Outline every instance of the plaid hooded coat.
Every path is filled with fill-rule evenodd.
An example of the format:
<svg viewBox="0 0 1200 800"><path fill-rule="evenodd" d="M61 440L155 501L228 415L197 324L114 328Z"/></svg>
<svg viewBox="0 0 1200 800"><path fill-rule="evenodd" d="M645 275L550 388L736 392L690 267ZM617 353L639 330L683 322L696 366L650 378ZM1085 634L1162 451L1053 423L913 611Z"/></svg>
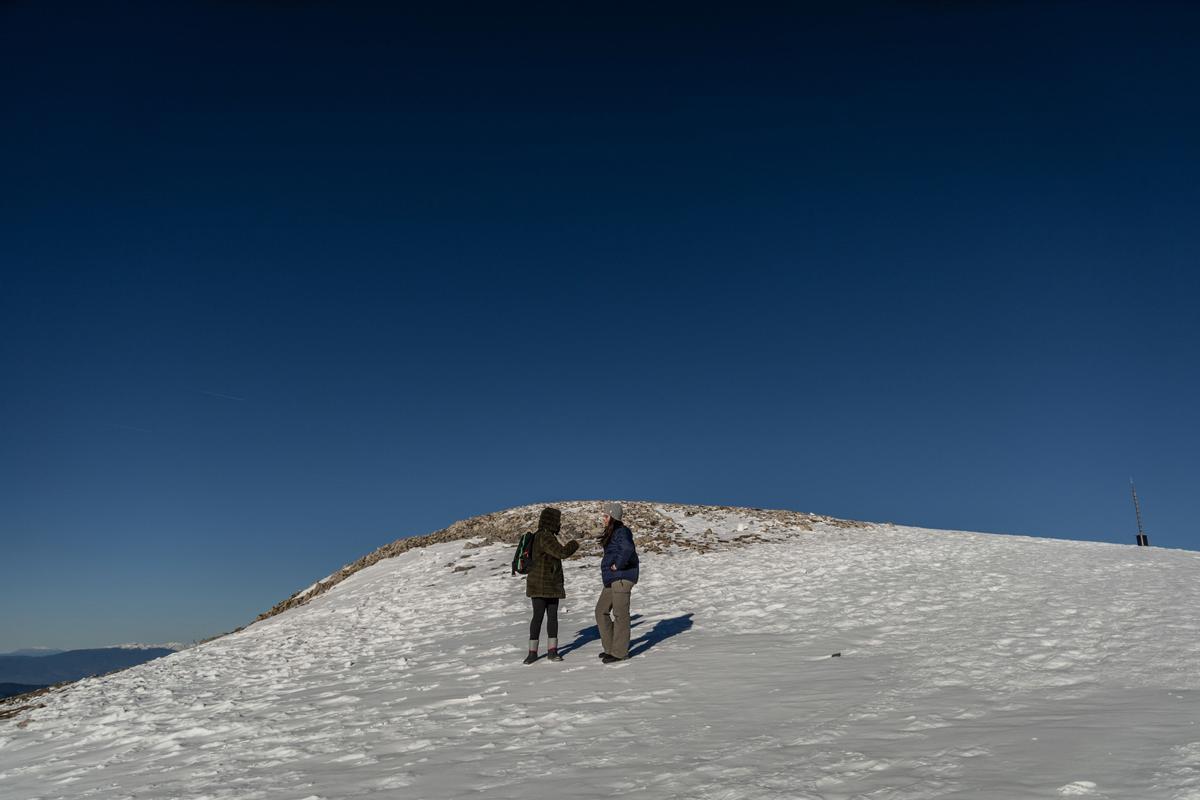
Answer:
<svg viewBox="0 0 1200 800"><path fill-rule="evenodd" d="M532 548L533 559L527 577L526 597L565 598L564 576L561 560L575 553L579 546L578 541L572 540L565 545L560 544L557 536L561 523L561 514L558 509L545 508L541 513Z"/></svg>

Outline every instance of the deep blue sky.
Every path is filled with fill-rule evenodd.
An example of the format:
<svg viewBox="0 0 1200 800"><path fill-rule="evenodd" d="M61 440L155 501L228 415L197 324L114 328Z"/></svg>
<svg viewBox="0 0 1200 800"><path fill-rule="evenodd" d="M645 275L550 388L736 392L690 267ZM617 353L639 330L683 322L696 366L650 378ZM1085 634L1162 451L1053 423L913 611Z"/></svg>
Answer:
<svg viewBox="0 0 1200 800"><path fill-rule="evenodd" d="M1135 527L1126 481L1137 478L1152 543L1199 550L1200 144L1200 7L1193 3L826 2L779 13L673 9L495 16L461 5L428 16L350 3L5 3L0 6L0 376L1 649L190 639L229 629L377 545L501 507L565 498L634 498L792 508L863 520L1132 543Z"/></svg>

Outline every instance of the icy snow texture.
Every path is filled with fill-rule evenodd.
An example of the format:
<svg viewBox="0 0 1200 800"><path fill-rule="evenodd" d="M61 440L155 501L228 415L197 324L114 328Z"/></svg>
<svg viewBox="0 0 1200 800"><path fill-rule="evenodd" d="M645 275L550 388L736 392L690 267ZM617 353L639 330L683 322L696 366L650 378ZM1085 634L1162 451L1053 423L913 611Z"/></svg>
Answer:
<svg viewBox="0 0 1200 800"><path fill-rule="evenodd" d="M310 603L226 637L105 678L89 679L43 699L46 705L0 723L0 798L29 798L388 798L595 798L638 792L649 798L1140 798L1200 799L1200 553L881 526L788 531L760 524L752 511L705 512L675 519L692 534L722 541L757 531L768 541L707 552L681 550L646 556L634 598L634 659L616 666L600 665L591 611L599 583L594 556L566 562L568 594L561 617L565 662L523 665L528 606L521 579L508 576L509 547L464 548L460 541L413 550L364 569Z"/></svg>

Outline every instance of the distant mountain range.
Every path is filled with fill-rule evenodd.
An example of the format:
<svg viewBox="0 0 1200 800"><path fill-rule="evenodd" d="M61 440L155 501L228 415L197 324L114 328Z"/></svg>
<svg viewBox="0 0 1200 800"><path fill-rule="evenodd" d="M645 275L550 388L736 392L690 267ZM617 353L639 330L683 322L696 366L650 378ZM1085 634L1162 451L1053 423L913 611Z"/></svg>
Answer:
<svg viewBox="0 0 1200 800"><path fill-rule="evenodd" d="M7 696L58 683L106 673L140 664L175 652L175 648L126 646L53 652L37 650L0 655L0 697ZM14 685L22 688L11 691Z"/></svg>

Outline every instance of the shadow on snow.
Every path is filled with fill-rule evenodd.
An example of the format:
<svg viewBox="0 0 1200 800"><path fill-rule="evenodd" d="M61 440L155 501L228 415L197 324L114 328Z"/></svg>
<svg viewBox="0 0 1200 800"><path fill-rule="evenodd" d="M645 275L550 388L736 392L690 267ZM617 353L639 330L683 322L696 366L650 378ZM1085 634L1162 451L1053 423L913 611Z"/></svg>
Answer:
<svg viewBox="0 0 1200 800"><path fill-rule="evenodd" d="M680 616L659 621L648 631L630 641L629 658L643 653L662 641L689 630L693 625L693 613L689 612ZM587 644L600 639L598 626L592 625L579 631L575 640L559 649L560 654L564 655ZM642 614L631 615L631 630L642 624Z"/></svg>
<svg viewBox="0 0 1200 800"><path fill-rule="evenodd" d="M655 645L665 640L688 630L693 626L694 613L690 612L673 618L661 620L654 625L654 627L641 636L631 640L628 657L632 658L643 653Z"/></svg>
<svg viewBox="0 0 1200 800"><path fill-rule="evenodd" d="M559 648L560 655L565 655L591 642L600 640L598 625L593 625L579 631L575 640L568 644ZM636 627L641 624L642 615L635 614L630 616L631 622L631 629Z"/></svg>

